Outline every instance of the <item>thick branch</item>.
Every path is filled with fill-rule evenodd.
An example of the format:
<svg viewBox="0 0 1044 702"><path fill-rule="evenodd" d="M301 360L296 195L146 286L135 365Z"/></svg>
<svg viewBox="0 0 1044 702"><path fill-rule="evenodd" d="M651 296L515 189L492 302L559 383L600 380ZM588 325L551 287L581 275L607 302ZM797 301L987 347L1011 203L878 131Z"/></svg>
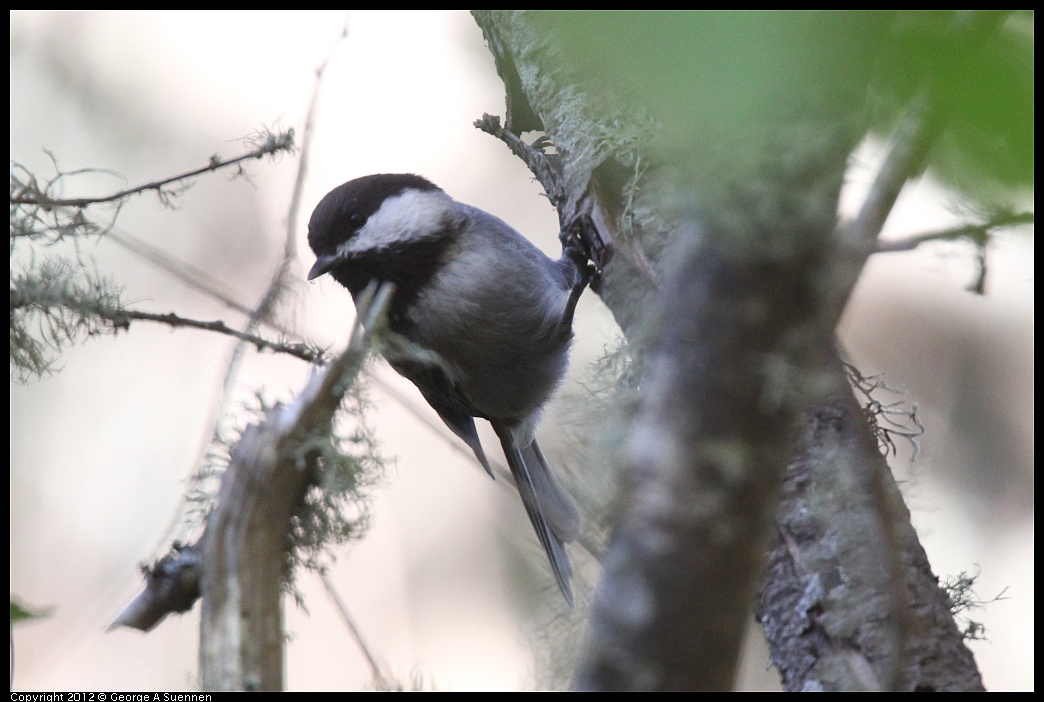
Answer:
<svg viewBox="0 0 1044 702"><path fill-rule="evenodd" d="M803 305L802 281L809 271L760 263L711 247L688 255L664 293L663 336L650 363L641 406L628 442L624 507L604 561L605 570L596 595L586 653L579 672L578 687L587 690L720 690L732 687L742 638L757 587L801 385L813 385L814 369L794 364L799 358L813 358L818 337L812 310Z"/></svg>
<svg viewBox="0 0 1044 702"><path fill-rule="evenodd" d="M146 589L123 611L110 627L126 626L148 631L170 613L187 611L202 595L203 605L200 663L204 690L282 690L284 632L280 601L286 576L290 521L314 478L315 451L309 446L314 436L328 433L345 391L356 379L367 354L368 338L358 325L348 348L322 373L315 375L293 405L272 408L262 422L247 427L232 452L231 461L222 478L220 493L202 536L192 546L175 546L171 554L144 570ZM377 327L390 297L390 289L383 289L361 317L371 330Z"/></svg>
<svg viewBox="0 0 1044 702"><path fill-rule="evenodd" d="M953 619L947 595L937 584L885 459L866 431L866 418L847 391L809 412L796 455L787 469L778 517L778 528L758 611L785 689L792 691L880 690L887 685L901 691L982 691L982 679Z"/></svg>
<svg viewBox="0 0 1044 702"><path fill-rule="evenodd" d="M312 436L327 435L345 390L355 379L366 356L367 338L357 329L348 348L323 374L315 376L293 405L272 409L263 424L248 427L233 451L231 464L223 477L216 508L209 516L202 544L203 561L200 663L204 690L282 690L284 631L282 621L281 595L286 576L290 521L314 475L315 450L308 448ZM390 289L383 289L363 319L370 331L376 326L390 298Z"/></svg>
<svg viewBox="0 0 1044 702"><path fill-rule="evenodd" d="M175 544L169 553L152 565L141 567L147 586L120 614L109 627L110 631L122 626L149 632L169 614L188 611L200 597L200 549L198 543L187 546Z"/></svg>

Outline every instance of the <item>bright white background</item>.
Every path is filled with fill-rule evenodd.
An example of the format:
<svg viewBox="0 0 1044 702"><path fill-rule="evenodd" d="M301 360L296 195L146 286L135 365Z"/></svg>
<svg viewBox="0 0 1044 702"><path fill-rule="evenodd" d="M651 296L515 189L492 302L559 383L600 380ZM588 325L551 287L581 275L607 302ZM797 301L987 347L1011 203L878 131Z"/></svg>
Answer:
<svg viewBox="0 0 1044 702"><path fill-rule="evenodd" d="M149 635L104 628L141 587L136 565L164 552L179 514L185 486L210 427L212 408L232 344L213 334L136 323L127 334L90 340L64 353L55 376L11 388L11 594L32 605L54 607L52 617L16 629L15 690L167 690L196 688L197 613L168 619ZM1024 236L1004 238L992 252L988 297L968 295L972 254L958 244L873 260L841 327L846 348L865 372L883 372L920 404L928 431L916 466L894 460L937 574L981 568L979 593L987 598L1008 587L1007 598L974 615L987 624L991 641L972 644L991 689L1032 689L1033 651L1032 242ZM11 157L44 177L53 173L45 148L67 169L104 166L134 184L202 165L214 152L228 157L245 149L235 141L265 123L302 128L316 68L329 53L346 19L342 13L16 13L11 14ZM376 390L374 423L391 464L374 500L373 527L364 541L339 555L332 577L387 673L440 689L516 689L536 686L527 630L556 611L537 546L514 491L492 480ZM524 168L501 144L470 126L484 112L503 114L503 92L478 29L466 12L352 12L348 36L333 55L324 80L299 237L302 276L311 262L302 226L316 201L340 182L368 173L409 171L424 174L455 197L497 214L555 255L557 219ZM245 304L254 304L279 257L297 159L249 163L250 182L213 175L199 182L169 211L146 195L121 212L118 227L206 270ZM371 674L314 577L302 577L309 614L289 603L288 685L292 689L365 689ZM127 299L140 309L239 323L239 316L105 241L84 243L78 252L124 285ZM304 336L331 347L344 344L352 313L348 295L329 282L299 286L283 316ZM250 354L235 395L287 399L305 381L307 370L300 361ZM943 193L926 181L906 195L890 229L899 234L951 223ZM589 294L579 313L573 373L582 378L614 330L603 309ZM565 450L552 413L541 434L551 455ZM856 169L845 201L849 209L870 176ZM412 388L386 369L380 375L422 405ZM123 186L111 178L83 183L97 193ZM772 681L752 662L748 688ZM874 148L866 147L858 160L873 163ZM565 391L583 397L575 380Z"/></svg>

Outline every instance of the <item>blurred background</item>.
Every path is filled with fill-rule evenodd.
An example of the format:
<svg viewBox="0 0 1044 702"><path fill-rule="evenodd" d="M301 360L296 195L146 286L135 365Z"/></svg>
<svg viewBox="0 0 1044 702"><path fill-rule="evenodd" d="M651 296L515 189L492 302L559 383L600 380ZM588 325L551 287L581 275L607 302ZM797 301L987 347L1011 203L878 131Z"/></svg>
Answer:
<svg viewBox="0 0 1044 702"><path fill-rule="evenodd" d="M11 158L42 178L81 168L109 168L110 175L68 181L69 196L107 192L202 166L214 154L233 156L248 150L239 140L265 125L302 130L318 66L327 58L299 227L300 281L280 317L303 337L336 349L346 342L354 312L348 294L331 281L303 283L312 259L305 240L307 216L326 191L349 179L374 172L414 172L426 176L456 198L498 215L557 257L557 217L524 167L502 144L471 126L482 113L503 114L503 89L477 27L466 12L107 13L11 13ZM34 608L52 608L50 616L15 628L14 690L190 690L197 684L198 608L149 632L104 629L142 587L138 565L161 555L178 532L188 480L211 433L214 406L234 342L217 334L138 322L117 337L92 338L64 352L53 375L27 384L11 383L11 595ZM971 642L989 690L1033 688L1033 245L1030 231L1014 231L991 245L986 296L971 295L976 251L969 245L942 243L873 258L842 321L840 336L852 363L903 391L927 429L913 464L906 446L892 462L937 575L979 572L975 588L981 598L1006 597L969 616L986 624L988 640ZM373 497L372 527L364 540L340 551L330 577L388 675L436 689L519 689L539 686L534 637L559 611L554 586L516 495L416 419L397 399L374 387L372 424L390 461ZM255 305L281 256L297 159L247 163L248 179L206 175L167 209L152 195L139 196L120 211L116 230L133 235L208 273L244 305ZM287 600L289 689L366 689L373 676L315 575L299 576L308 611ZM52 247L55 253L80 258L124 287L124 299L137 309L242 325L243 317L126 250L102 239ZM576 433L555 431L570 413L581 412L592 365L619 333L595 295L587 294L578 311L572 377L539 433L553 463L568 463ZM305 362L249 351L233 394L244 405L259 391L269 400L289 400L309 376ZM945 190L928 177L906 189L886 235L899 236L958 223ZM867 142L855 157L841 209L852 213L873 174L882 146ZM755 640L742 688L772 689L774 676ZM428 413L413 386L379 365L378 376ZM17 253L11 268L30 264Z"/></svg>

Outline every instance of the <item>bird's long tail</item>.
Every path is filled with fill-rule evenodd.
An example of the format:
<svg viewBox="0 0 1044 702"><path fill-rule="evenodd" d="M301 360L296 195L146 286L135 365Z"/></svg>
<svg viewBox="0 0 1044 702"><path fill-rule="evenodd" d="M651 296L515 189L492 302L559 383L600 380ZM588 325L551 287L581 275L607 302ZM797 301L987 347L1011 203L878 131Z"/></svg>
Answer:
<svg viewBox="0 0 1044 702"><path fill-rule="evenodd" d="M564 545L578 536L580 522L578 513L571 499L558 484L539 446L535 440L523 448L516 447L509 431L494 426L500 438L513 476L527 513L539 539L546 552L563 595L569 604L573 604L570 580L572 576L572 568Z"/></svg>

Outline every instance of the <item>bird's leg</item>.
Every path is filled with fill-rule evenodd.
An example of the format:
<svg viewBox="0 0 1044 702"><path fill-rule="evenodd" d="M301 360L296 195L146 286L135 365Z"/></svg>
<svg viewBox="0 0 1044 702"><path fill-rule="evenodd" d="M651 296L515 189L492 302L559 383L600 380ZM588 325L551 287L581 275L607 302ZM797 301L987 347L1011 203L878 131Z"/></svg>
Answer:
<svg viewBox="0 0 1044 702"><path fill-rule="evenodd" d="M575 232L573 228L583 225L575 225L568 231L561 231L559 237L563 246L563 253L561 261L571 264L573 279L572 287L563 317L563 323L571 329L575 308L581 295L586 288L598 275L595 265L590 261L580 238Z"/></svg>

